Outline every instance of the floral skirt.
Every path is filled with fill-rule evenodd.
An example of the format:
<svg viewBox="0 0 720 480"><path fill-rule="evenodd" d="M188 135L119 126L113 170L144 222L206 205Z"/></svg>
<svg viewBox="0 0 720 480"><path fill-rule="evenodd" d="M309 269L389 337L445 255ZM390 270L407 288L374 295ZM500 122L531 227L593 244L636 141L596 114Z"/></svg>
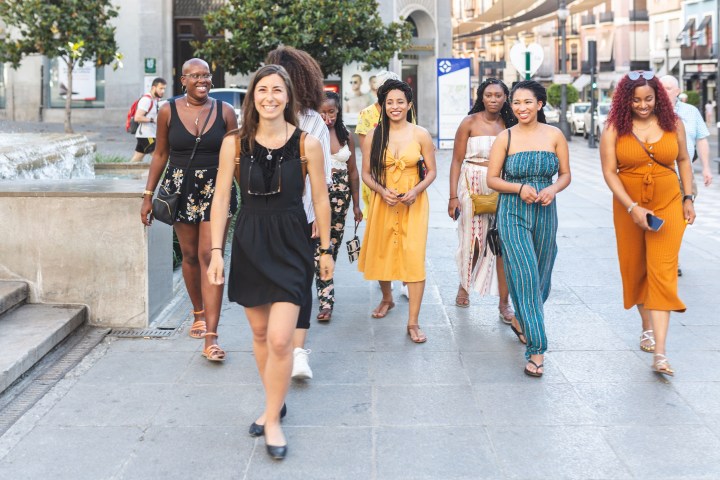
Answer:
<svg viewBox="0 0 720 480"><path fill-rule="evenodd" d="M190 176L183 186L183 185L184 169L168 165L162 181L163 187L170 193L178 192L182 185L183 190L177 211L175 221L190 224L197 224L204 221L209 221L213 195L215 191L217 168L201 169L188 169ZM234 215L238 207L238 198L236 186L233 182L228 218Z"/></svg>

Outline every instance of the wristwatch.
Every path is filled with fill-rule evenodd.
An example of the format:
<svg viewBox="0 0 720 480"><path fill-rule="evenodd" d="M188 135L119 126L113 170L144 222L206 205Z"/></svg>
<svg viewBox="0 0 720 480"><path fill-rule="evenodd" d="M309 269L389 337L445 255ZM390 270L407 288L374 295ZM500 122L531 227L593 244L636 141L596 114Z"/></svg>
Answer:
<svg viewBox="0 0 720 480"><path fill-rule="evenodd" d="M694 195L684 195L683 198L683 202L688 199L692 202L694 203L695 197Z"/></svg>
<svg viewBox="0 0 720 480"><path fill-rule="evenodd" d="M332 244L331 243L327 249L319 248L319 254L322 255L332 255L334 252L334 248Z"/></svg>

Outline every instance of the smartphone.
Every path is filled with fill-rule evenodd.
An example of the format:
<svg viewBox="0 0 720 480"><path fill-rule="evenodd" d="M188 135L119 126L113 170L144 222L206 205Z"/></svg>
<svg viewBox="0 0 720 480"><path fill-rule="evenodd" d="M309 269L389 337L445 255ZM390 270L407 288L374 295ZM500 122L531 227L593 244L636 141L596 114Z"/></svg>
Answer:
<svg viewBox="0 0 720 480"><path fill-rule="evenodd" d="M459 217L461 212L460 211L459 207L456 207L455 211L454 212L454 220L457 220Z"/></svg>
<svg viewBox="0 0 720 480"><path fill-rule="evenodd" d="M398 198L402 198L405 194L406 193L399 193L395 196Z"/></svg>
<svg viewBox="0 0 720 480"><path fill-rule="evenodd" d="M647 216L647 222L650 229L654 231L659 231L662 226L663 226L664 222L664 220L652 214L648 213Z"/></svg>

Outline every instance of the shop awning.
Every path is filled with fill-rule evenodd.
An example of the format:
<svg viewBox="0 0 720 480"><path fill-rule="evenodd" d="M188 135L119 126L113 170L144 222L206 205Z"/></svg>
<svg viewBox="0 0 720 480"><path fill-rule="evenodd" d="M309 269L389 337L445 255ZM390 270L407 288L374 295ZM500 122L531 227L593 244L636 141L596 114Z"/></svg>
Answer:
<svg viewBox="0 0 720 480"><path fill-rule="evenodd" d="M613 51L614 31L610 30L611 31L603 31L599 42L597 46L597 58L599 62L608 62L612 61L613 57Z"/></svg>
<svg viewBox="0 0 720 480"><path fill-rule="evenodd" d="M572 84L578 91L582 91L586 86L590 84L591 79L590 75L586 74L581 74Z"/></svg>
<svg viewBox="0 0 720 480"><path fill-rule="evenodd" d="M695 22L695 18L690 18L682 30L678 35L676 39L678 42L682 42L684 37L689 34L693 27Z"/></svg>

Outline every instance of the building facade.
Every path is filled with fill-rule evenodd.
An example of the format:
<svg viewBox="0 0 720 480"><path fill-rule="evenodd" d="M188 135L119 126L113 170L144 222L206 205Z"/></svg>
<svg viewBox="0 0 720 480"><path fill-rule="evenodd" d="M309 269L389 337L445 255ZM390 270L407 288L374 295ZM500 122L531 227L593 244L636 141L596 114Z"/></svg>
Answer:
<svg viewBox="0 0 720 480"><path fill-rule="evenodd" d="M684 0L682 4L682 12L683 26L676 39L680 44L681 68L682 76L681 81L684 90L694 91L699 94L699 108L709 100L714 100L716 96L718 64L718 40L717 29L718 25L717 10L718 6L716 0Z"/></svg>
<svg viewBox="0 0 720 480"><path fill-rule="evenodd" d="M130 104L144 92L149 81L158 76L167 79L169 84L168 94L180 94L179 75L182 64L194 55L191 42L208 38L201 18L209 11L223 4L224 0L123 0L116 20L116 39L123 56L123 68L114 71L106 66L88 71L88 87L95 92L79 100L73 100L73 121L81 123L112 122L123 123ZM388 67L412 84L415 91L419 122L433 133L437 132L435 73L436 58L451 56L452 39L451 35L450 6L446 0L380 0L379 12L384 22L396 21L402 18L413 24L413 47L397 56ZM27 57L16 71L0 63L0 120L63 122L64 114L64 87L59 60L37 55ZM246 81L247 77L227 76L220 66L215 66L213 80L215 87ZM10 35L0 24L0 38Z"/></svg>

